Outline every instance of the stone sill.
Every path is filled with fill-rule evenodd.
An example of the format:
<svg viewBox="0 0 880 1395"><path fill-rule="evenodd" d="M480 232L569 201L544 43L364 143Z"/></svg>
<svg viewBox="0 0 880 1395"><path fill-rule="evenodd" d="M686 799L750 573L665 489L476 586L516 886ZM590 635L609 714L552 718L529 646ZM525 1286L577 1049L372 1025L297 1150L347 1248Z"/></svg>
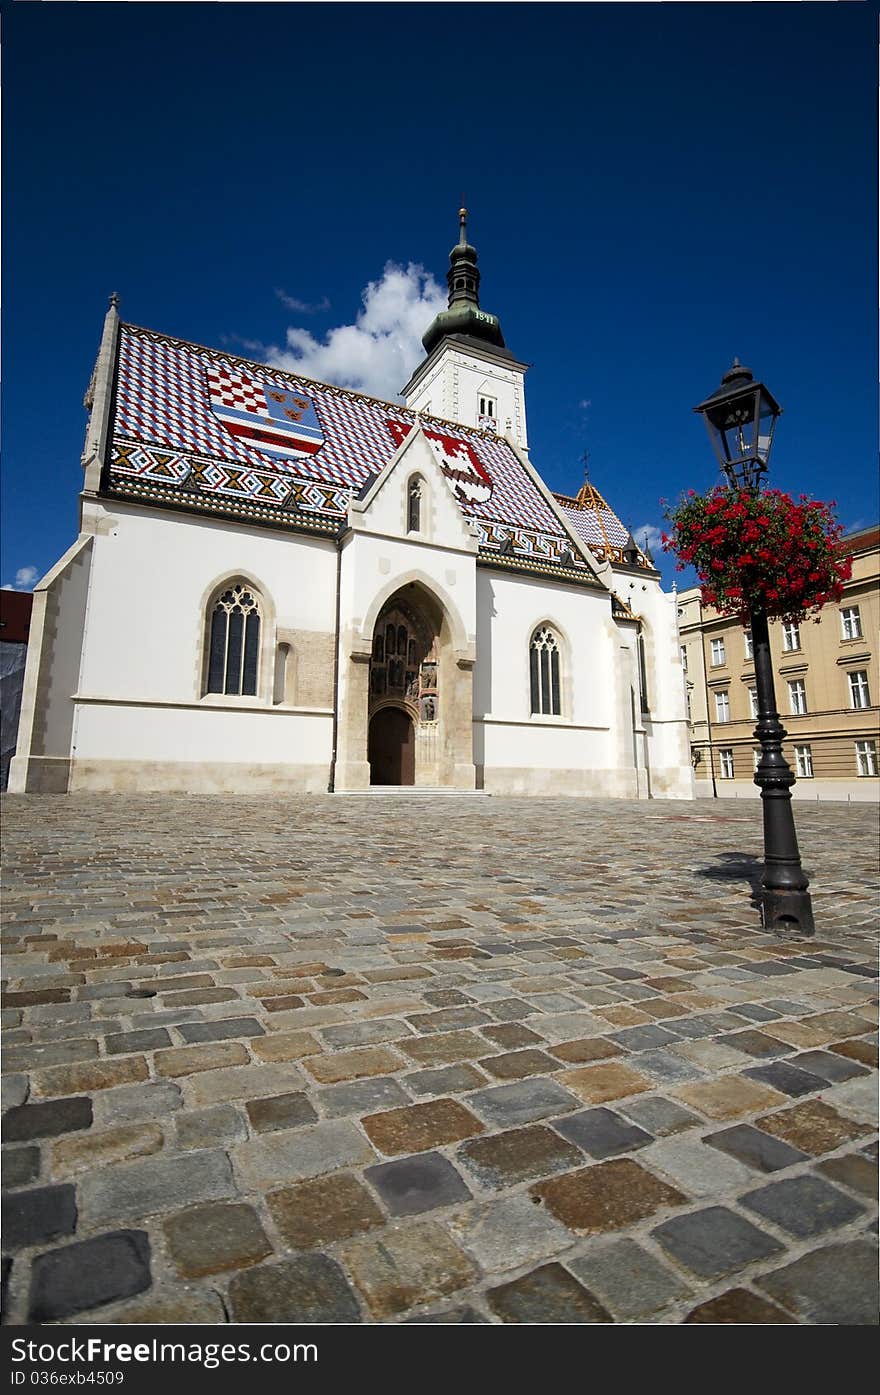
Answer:
<svg viewBox="0 0 880 1395"><path fill-rule="evenodd" d="M74 693L71 700L79 703L110 706L161 708L200 711L233 711L328 717L332 717L334 709L266 703L258 699L248 701L232 698L228 701L216 700L217 695L212 695L213 700L176 700L156 698L136 698Z"/></svg>

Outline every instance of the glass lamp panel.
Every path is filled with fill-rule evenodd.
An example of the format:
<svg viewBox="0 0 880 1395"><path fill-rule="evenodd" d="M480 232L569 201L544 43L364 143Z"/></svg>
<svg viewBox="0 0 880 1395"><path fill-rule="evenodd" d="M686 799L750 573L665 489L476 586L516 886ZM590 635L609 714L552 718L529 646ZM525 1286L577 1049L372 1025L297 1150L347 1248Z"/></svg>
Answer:
<svg viewBox="0 0 880 1395"><path fill-rule="evenodd" d="M757 455L762 464L766 468L772 444L773 434L778 416L778 412L764 391L759 396L757 415Z"/></svg>

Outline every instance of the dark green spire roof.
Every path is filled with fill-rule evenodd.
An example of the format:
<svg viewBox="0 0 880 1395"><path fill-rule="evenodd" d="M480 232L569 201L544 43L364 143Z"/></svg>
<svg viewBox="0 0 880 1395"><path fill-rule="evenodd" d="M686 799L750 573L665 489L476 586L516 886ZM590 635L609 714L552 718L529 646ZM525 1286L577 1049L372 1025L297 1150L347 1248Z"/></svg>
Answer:
<svg viewBox="0 0 880 1395"><path fill-rule="evenodd" d="M451 336L466 336L472 340L483 341L502 349L506 347L498 318L481 310L479 303L480 272L477 265L477 251L467 240L467 210L463 207L459 211L460 239L450 252L450 268L447 274L449 292L448 309L437 315L421 340L428 355L442 339Z"/></svg>

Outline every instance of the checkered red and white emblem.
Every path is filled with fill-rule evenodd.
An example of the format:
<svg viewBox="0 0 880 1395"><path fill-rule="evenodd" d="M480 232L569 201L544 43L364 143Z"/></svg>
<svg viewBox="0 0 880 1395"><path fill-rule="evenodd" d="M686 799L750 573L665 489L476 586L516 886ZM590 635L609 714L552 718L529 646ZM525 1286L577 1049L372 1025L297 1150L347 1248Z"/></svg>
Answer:
<svg viewBox="0 0 880 1395"><path fill-rule="evenodd" d="M207 380L211 398L215 404L244 411L269 419L270 415L262 387L251 379L232 373L227 370L211 365L207 371Z"/></svg>

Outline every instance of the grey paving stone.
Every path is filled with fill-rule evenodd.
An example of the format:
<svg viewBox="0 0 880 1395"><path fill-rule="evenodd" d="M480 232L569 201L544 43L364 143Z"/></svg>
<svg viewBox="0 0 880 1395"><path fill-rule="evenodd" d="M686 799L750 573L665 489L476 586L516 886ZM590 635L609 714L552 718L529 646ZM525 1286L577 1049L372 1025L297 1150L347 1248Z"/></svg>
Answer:
<svg viewBox="0 0 880 1395"><path fill-rule="evenodd" d="M470 1253L485 1272L493 1274L515 1269L526 1264L536 1264L570 1245L571 1236L566 1228L552 1218L547 1211L534 1205L529 1197L520 1195L469 1207L448 1217L446 1223L454 1238Z"/></svg>
<svg viewBox="0 0 880 1395"><path fill-rule="evenodd" d="M454 1167L441 1153L426 1152L366 1168L364 1174L393 1216L414 1215L456 1202L470 1199L471 1193Z"/></svg>
<svg viewBox="0 0 880 1395"><path fill-rule="evenodd" d="M676 1102L661 1096L650 1096L621 1101L617 1107L638 1125L653 1135L662 1136L677 1133L692 1127L699 1125L703 1122L699 1117Z"/></svg>
<svg viewBox="0 0 880 1395"><path fill-rule="evenodd" d="M3 1245L9 1249L18 1249L38 1244L73 1233L78 1219L74 1185L64 1184L14 1192L3 1198L2 1207Z"/></svg>
<svg viewBox="0 0 880 1395"><path fill-rule="evenodd" d="M737 1006L737 1013L756 1022L778 1020L782 1014L765 1005L753 1003L745 1003Z"/></svg>
<svg viewBox="0 0 880 1395"><path fill-rule="evenodd" d="M599 1247L592 1248L582 1255L566 1259L565 1264L587 1288L596 1293L615 1316L626 1319L639 1318L653 1313L690 1294L692 1289L681 1276L659 1261L633 1240L624 1239Z"/></svg>
<svg viewBox="0 0 880 1395"><path fill-rule="evenodd" d="M625 1029L611 1034L610 1039L628 1051L641 1052L646 1050L661 1049L677 1039L673 1033L659 1026L645 1025Z"/></svg>
<svg viewBox="0 0 880 1395"><path fill-rule="evenodd" d="M782 1244L727 1208L717 1206L667 1220L651 1232L652 1236L671 1256L674 1260L700 1277L714 1279L742 1268L758 1260L771 1257L783 1250Z"/></svg>
<svg viewBox="0 0 880 1395"><path fill-rule="evenodd" d="M96 1124L103 1126L118 1123L164 1118L182 1107L181 1087L171 1081L122 1086L97 1092L93 1102Z"/></svg>
<svg viewBox="0 0 880 1395"><path fill-rule="evenodd" d="M802 1053L792 1058L792 1065L814 1075L827 1082L837 1084L856 1077L869 1075L868 1069L854 1061L833 1052L816 1050Z"/></svg>
<svg viewBox="0 0 880 1395"><path fill-rule="evenodd" d="M639 1054L638 1067L640 1072L649 1076L663 1084L685 1082L704 1078L707 1072L698 1065L681 1057L661 1049L645 1051Z"/></svg>
<svg viewBox="0 0 880 1395"><path fill-rule="evenodd" d="M594 1323L611 1321L611 1316L598 1300L558 1263L552 1263L541 1267L518 1279L487 1291L487 1300L493 1312L505 1323Z"/></svg>
<svg viewBox="0 0 880 1395"><path fill-rule="evenodd" d="M376 1077L352 1082L345 1082L315 1091L313 1095L323 1113L331 1118L353 1114L360 1116L410 1103L410 1098L398 1082L389 1077Z"/></svg>
<svg viewBox="0 0 880 1395"><path fill-rule="evenodd" d="M89 1128L93 1119L92 1099L82 1096L67 1098L15 1106L8 1111L3 1122L3 1140L8 1143L55 1136Z"/></svg>
<svg viewBox="0 0 880 1395"><path fill-rule="evenodd" d="M865 1208L828 1183L815 1176L804 1175L773 1182L740 1198L740 1204L800 1239L808 1239L844 1225L865 1213Z"/></svg>
<svg viewBox="0 0 880 1395"><path fill-rule="evenodd" d="M428 1095L445 1095L470 1091L486 1083L487 1079L484 1073L469 1063L460 1063L454 1065L414 1072L404 1077L405 1086L417 1096Z"/></svg>
<svg viewBox="0 0 880 1395"><path fill-rule="evenodd" d="M242 1113L232 1104L221 1104L201 1110L183 1110L176 1114L174 1122L178 1145L185 1149L198 1149L225 1146L247 1138L247 1127Z"/></svg>
<svg viewBox="0 0 880 1395"><path fill-rule="evenodd" d="M106 1050L109 1055L147 1051L171 1045L171 1039L167 1031L161 1027L131 1031L107 1035L105 1039Z"/></svg>
<svg viewBox="0 0 880 1395"><path fill-rule="evenodd" d="M846 1243L832 1244L814 1251L787 1265L756 1278L755 1285L806 1321L818 1325L876 1325L878 1308L877 1254L874 1245L859 1240Z"/></svg>
<svg viewBox="0 0 880 1395"><path fill-rule="evenodd" d="M563 1110L577 1108L583 1102L555 1081L542 1077L534 1077L511 1084L486 1089L469 1096L468 1105L490 1122L503 1127L508 1127L544 1118Z"/></svg>
<svg viewBox="0 0 880 1395"><path fill-rule="evenodd" d="M775 1061L767 1065L746 1069L743 1074L760 1081L793 1098L823 1090L828 1083L816 1075L806 1072L787 1062Z"/></svg>
<svg viewBox="0 0 880 1395"><path fill-rule="evenodd" d="M376 1154L354 1123L338 1119L323 1122L313 1127L289 1129L276 1133L267 1133L234 1146L231 1151L236 1177L244 1190L258 1190L285 1180L306 1178L374 1161Z"/></svg>
<svg viewBox="0 0 880 1395"><path fill-rule="evenodd" d="M143 1230L123 1230L70 1245L36 1256L32 1264L28 1320L39 1323L54 1321L141 1293L150 1287L151 1281L149 1238Z"/></svg>
<svg viewBox="0 0 880 1395"><path fill-rule="evenodd" d="M4 1112L13 1107L22 1105L28 1097L28 1077L24 1074L15 1074L11 1073L2 1075L2 1094L0 1094L0 1107Z"/></svg>
<svg viewBox="0 0 880 1395"><path fill-rule="evenodd" d="M695 1197L719 1196L733 1189L748 1185L753 1180L751 1172L739 1162L713 1148L708 1148L694 1135L684 1138L678 1137L668 1138L654 1144L643 1152L640 1161L653 1170L660 1170L675 1182L686 1192Z"/></svg>
<svg viewBox="0 0 880 1395"><path fill-rule="evenodd" d="M309 1254L291 1260L250 1269L234 1277L229 1287L229 1301L233 1320L238 1323L356 1323L362 1320L359 1304L340 1267L334 1260L323 1254Z"/></svg>
<svg viewBox="0 0 880 1395"><path fill-rule="evenodd" d="M217 1041L234 1038L251 1037L265 1034L265 1028L254 1018L224 1018L216 1021L181 1023L177 1029L185 1043L193 1043Z"/></svg>
<svg viewBox="0 0 880 1395"><path fill-rule="evenodd" d="M704 1137L704 1142L711 1147L719 1149L756 1170L766 1173L772 1173L808 1159L809 1155L783 1141L765 1133L751 1125L736 1125Z"/></svg>
<svg viewBox="0 0 880 1395"><path fill-rule="evenodd" d="M653 1142L651 1135L611 1110L602 1106L584 1111L576 1112L552 1121L554 1128L594 1158L603 1159L622 1152L635 1150Z"/></svg>
<svg viewBox="0 0 880 1395"><path fill-rule="evenodd" d="M246 1103L245 1110L252 1128L258 1133L287 1129L317 1122L318 1115L304 1092L290 1092L283 1095L260 1098Z"/></svg>
<svg viewBox="0 0 880 1395"><path fill-rule="evenodd" d="M411 1028L403 1021L391 1018L328 1026L321 1029L321 1035L331 1047L336 1048L360 1046L401 1039L411 1032Z"/></svg>
<svg viewBox="0 0 880 1395"><path fill-rule="evenodd" d="M30 1184L38 1179L40 1170L40 1148L34 1144L18 1147L4 1147L2 1151L2 1178L5 1188Z"/></svg>
<svg viewBox="0 0 880 1395"><path fill-rule="evenodd" d="M106 1168L99 1172L86 1174L79 1183L83 1221L91 1225L178 1208L201 1201L224 1198L234 1193L231 1164L225 1153L219 1150L201 1150L197 1152L170 1158L159 1156Z"/></svg>

